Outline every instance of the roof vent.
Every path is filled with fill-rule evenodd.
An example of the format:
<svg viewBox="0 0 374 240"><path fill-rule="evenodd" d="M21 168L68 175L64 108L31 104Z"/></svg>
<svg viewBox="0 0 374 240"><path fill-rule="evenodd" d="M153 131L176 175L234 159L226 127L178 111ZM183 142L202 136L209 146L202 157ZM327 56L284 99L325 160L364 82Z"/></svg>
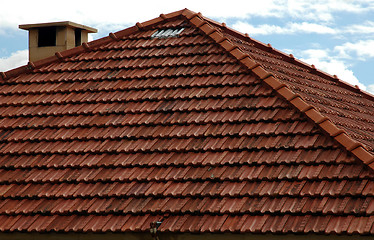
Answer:
<svg viewBox="0 0 374 240"><path fill-rule="evenodd" d="M29 31L29 61L34 61L42 59L53 55L58 52L73 48L82 44L88 41L88 33L95 33L98 31L96 29L72 22L66 21L64 22L56 22L36 24L31 24L19 25L19 28Z"/></svg>
<svg viewBox="0 0 374 240"><path fill-rule="evenodd" d="M163 38L178 37L180 33L185 29L183 28L179 28L181 29L165 29L159 30L152 34L151 38Z"/></svg>

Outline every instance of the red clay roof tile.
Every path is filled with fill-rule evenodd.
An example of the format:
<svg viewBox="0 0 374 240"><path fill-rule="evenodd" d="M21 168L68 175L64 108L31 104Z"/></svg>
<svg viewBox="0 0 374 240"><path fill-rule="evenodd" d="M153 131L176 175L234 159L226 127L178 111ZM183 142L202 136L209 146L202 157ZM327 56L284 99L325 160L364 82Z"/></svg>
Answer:
<svg viewBox="0 0 374 240"><path fill-rule="evenodd" d="M373 188L372 165L374 165L372 129L373 97L285 54L187 9L158 17L74 49L58 53L54 56L2 74L0 86L0 214L0 231L11 232L21 231L110 232L149 231L150 222L162 221L158 231L181 232L233 232L270 233L369 234L373 229ZM185 28L176 38L150 38L157 29Z"/></svg>

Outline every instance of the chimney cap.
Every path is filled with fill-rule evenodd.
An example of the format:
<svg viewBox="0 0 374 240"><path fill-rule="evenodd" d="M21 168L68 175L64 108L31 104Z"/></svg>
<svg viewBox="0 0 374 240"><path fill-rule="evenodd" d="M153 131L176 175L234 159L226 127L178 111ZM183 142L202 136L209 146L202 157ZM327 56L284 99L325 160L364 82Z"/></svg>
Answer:
<svg viewBox="0 0 374 240"><path fill-rule="evenodd" d="M83 25L79 24L69 21L63 21L59 22L53 22L45 23L29 24L25 24L19 25L20 30L21 29L28 30L33 28L50 27L59 27L59 26L63 27L67 27L78 28L84 30L85 30L89 33L97 33L97 29Z"/></svg>

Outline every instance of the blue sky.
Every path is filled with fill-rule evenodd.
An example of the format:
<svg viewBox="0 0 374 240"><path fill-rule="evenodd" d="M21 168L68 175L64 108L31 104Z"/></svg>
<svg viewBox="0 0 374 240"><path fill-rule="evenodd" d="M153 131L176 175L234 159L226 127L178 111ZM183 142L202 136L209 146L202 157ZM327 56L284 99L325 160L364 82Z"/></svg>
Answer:
<svg viewBox="0 0 374 240"><path fill-rule="evenodd" d="M313 64L318 68L331 74L335 74L341 79L374 94L374 0L323 0L296 0L292 1L280 0L247 0L207 1L198 0L180 1L145 1L141 0L135 1L112 0L98 1L81 1L64 0L64 4L59 6L53 2L40 0L28 1L14 0L1 2L0 23L0 71L5 71L26 64L27 60L28 37L26 31L18 29L18 25L56 21L72 21L99 29L99 33L91 35L91 39L96 39L131 26L138 22L145 21L156 17L163 13L167 13L185 8L202 13L203 15L219 22L225 22L228 26L244 33L264 43L270 43L273 47L285 52L289 53L309 64Z"/></svg>

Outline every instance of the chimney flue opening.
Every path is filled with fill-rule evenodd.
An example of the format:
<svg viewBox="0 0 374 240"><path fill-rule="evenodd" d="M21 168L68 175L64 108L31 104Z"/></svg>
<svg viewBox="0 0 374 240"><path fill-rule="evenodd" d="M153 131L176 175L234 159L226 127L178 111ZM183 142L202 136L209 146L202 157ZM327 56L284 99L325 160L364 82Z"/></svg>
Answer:
<svg viewBox="0 0 374 240"><path fill-rule="evenodd" d="M56 46L56 27L42 27L38 29L38 47Z"/></svg>
<svg viewBox="0 0 374 240"><path fill-rule="evenodd" d="M75 45L76 47L81 45L82 43L81 36L82 30L78 28L77 28L74 30L75 34Z"/></svg>

